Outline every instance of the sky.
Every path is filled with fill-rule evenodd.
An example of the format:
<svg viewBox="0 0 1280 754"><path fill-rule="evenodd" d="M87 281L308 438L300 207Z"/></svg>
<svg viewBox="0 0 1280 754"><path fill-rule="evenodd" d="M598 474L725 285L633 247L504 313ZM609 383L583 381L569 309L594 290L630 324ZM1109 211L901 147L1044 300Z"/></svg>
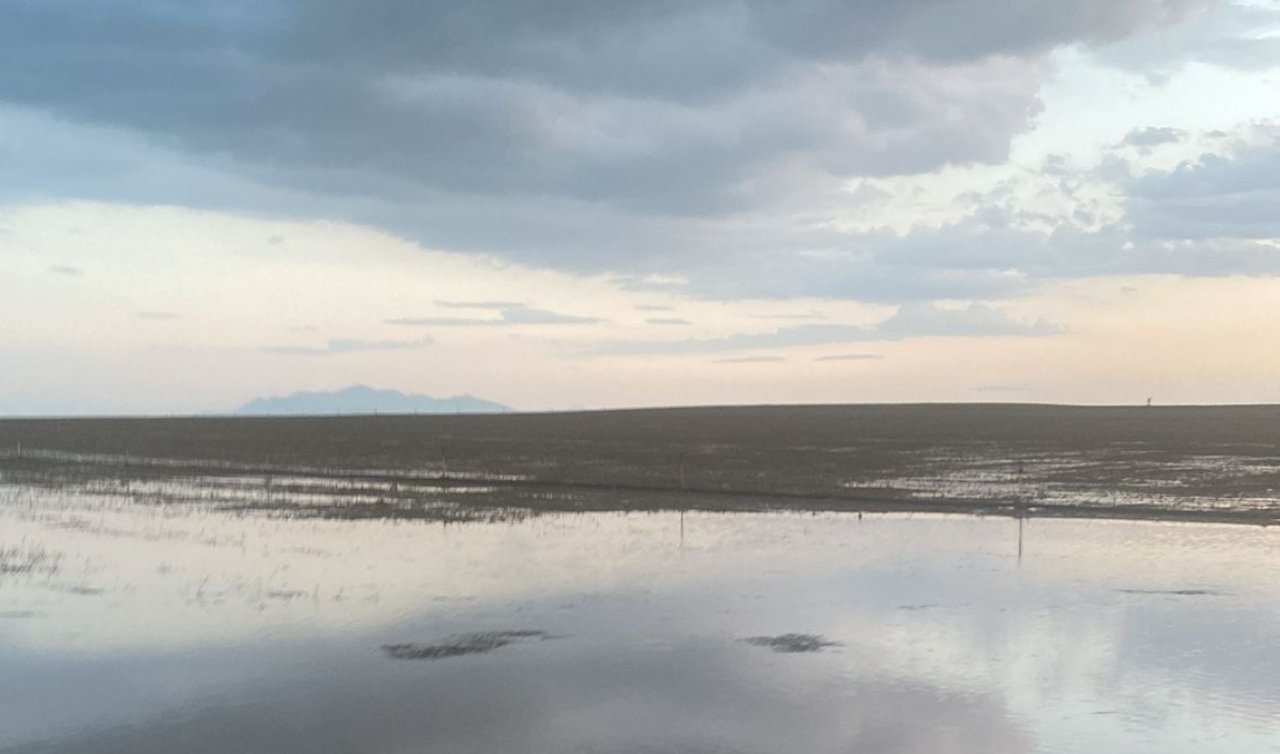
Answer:
<svg viewBox="0 0 1280 754"><path fill-rule="evenodd" d="M17 0L0 8L0 415L171 414L229 411L255 397L362 384L440 396L469 393L526 411L696 404L978 401L1138 404L1280 402L1280 3L1272 0L900 0L706 0L698 2L327 0Z"/></svg>

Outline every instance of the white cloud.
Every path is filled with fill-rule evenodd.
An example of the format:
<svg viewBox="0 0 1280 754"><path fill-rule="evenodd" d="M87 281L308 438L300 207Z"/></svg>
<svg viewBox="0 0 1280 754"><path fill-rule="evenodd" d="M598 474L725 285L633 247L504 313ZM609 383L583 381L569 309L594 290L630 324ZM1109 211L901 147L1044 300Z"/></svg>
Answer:
<svg viewBox="0 0 1280 754"><path fill-rule="evenodd" d="M323 346L273 346L263 349L270 353L285 355L325 356L384 351L395 351L414 350L427 347L434 341L430 338L422 338L410 340L369 340L354 338L328 340Z"/></svg>
<svg viewBox="0 0 1280 754"><path fill-rule="evenodd" d="M542 325L591 324L602 322L599 318L563 313L530 307L524 304L507 302L437 302L438 306L449 308L461 308L495 310L496 316L481 318L435 317L399 317L386 319L387 324L406 326L458 327Z"/></svg>
<svg viewBox="0 0 1280 754"><path fill-rule="evenodd" d="M736 333L725 337L671 341L624 341L603 343L596 351L605 354L680 354L812 346L867 341L887 341L928 337L1013 337L1058 335L1065 331L1062 326L1042 320L1024 322L1013 319L1004 312L981 304L973 303L963 308L940 307L930 304L903 305L889 318L870 324L849 324L829 323L796 325L762 333Z"/></svg>

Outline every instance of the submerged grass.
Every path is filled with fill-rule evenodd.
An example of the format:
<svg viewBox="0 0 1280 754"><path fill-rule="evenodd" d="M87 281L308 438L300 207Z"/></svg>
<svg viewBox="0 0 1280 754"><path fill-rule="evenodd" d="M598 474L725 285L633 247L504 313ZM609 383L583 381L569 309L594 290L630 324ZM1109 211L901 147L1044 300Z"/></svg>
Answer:
<svg viewBox="0 0 1280 754"><path fill-rule="evenodd" d="M0 577L18 575L52 575L58 572L61 555L43 548L27 546L11 546L9 547L0 547Z"/></svg>
<svg viewBox="0 0 1280 754"><path fill-rule="evenodd" d="M382 649L383 653L392 659L403 660L436 660L478 654L486 654L506 646L528 639L548 639L552 637L544 631L527 629L509 630L471 633L453 636L432 644L405 643L384 645Z"/></svg>
<svg viewBox="0 0 1280 754"><path fill-rule="evenodd" d="M819 635L795 633L788 633L774 636L759 636L746 638L743 641L749 644L767 648L779 653L807 653L818 652L830 647L839 646L839 643L830 641Z"/></svg>

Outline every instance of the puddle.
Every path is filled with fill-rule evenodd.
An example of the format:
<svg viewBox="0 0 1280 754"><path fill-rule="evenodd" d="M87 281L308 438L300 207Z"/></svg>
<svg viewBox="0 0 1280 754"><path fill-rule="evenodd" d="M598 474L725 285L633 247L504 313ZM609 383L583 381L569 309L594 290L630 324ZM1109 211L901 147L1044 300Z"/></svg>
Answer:
<svg viewBox="0 0 1280 754"><path fill-rule="evenodd" d="M0 753L113 754L439 751L556 754L567 751L830 752L997 754L1091 751L1276 752L1275 710L1280 708L1280 529L1181 523L857 513L580 513L469 520L288 515L224 505L224 492L192 483L162 505L146 496L0 483Z"/></svg>

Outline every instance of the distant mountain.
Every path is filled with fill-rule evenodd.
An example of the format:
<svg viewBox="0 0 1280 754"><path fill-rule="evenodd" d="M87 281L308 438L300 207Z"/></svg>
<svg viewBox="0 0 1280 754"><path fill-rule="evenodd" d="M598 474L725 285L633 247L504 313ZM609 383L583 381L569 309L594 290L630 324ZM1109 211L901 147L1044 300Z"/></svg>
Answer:
<svg viewBox="0 0 1280 754"><path fill-rule="evenodd" d="M335 391L321 392L299 392L286 396L257 398L240 407L235 413L242 415L322 415L345 414L406 414L499 413L512 411L508 406L467 395L438 398L423 395L407 394L392 389L375 389L361 384Z"/></svg>

